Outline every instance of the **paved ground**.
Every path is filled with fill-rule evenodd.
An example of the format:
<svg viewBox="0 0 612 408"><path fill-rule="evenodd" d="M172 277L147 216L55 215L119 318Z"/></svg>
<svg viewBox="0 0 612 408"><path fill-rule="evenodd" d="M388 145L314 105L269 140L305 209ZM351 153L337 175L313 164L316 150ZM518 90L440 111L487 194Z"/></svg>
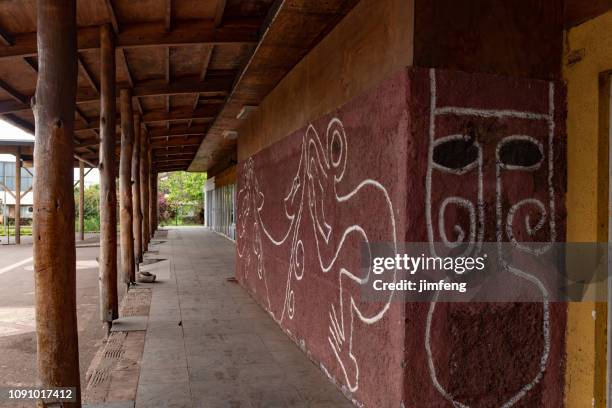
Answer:
<svg viewBox="0 0 612 408"><path fill-rule="evenodd" d="M78 232L77 235L77 242L76 240L77 245L91 243L99 238L99 233L86 233L84 242L78 240ZM6 235L0 235L0 245L7 246L7 241L9 246L15 246L14 236L10 235L7 239ZM21 244L32 245L32 235L21 235ZM11 232L13 231L13 227L11 227Z"/></svg>
<svg viewBox="0 0 612 408"><path fill-rule="evenodd" d="M138 384L136 408L231 407L273 408L282 407L340 408L352 406L321 372L281 330L277 325L248 295L240 286L226 279L234 275L234 247L228 240L204 229L198 227L170 229L166 242L155 246L159 257L170 261L156 266L160 281L152 286L152 297Z"/></svg>
<svg viewBox="0 0 612 408"><path fill-rule="evenodd" d="M89 241L77 250L77 288L82 381L86 381L86 372L96 352L103 360L109 357L117 359L106 379L95 374L96 359L90 372L90 385L104 380L108 383L102 395L105 402L125 400L130 408L135 404L137 408L230 407L271 408L280 407L339 408L352 406L319 370L248 295L240 286L227 280L234 275L234 247L232 243L216 234L199 227L179 228L161 232L146 257L148 265L142 267L157 274L159 283L138 286L135 290L149 293L151 301L137 302L126 310L124 303L123 315L143 315L144 323L137 331L113 333L113 338L121 339L122 344L102 343L104 332L98 320L97 247ZM32 386L35 378L35 352L33 279L31 245L14 246L0 246L0 386Z"/></svg>
<svg viewBox="0 0 612 408"><path fill-rule="evenodd" d="M33 385L36 377L36 346L34 312L34 282L32 260L32 246L27 243L20 246L10 245L0 245L0 387ZM77 250L77 292L81 380L85 383L85 373L97 349L101 346L104 332L99 320L98 307L98 268L96 260L99 249L95 242L95 237L91 237L87 242L76 244L86 246Z"/></svg>

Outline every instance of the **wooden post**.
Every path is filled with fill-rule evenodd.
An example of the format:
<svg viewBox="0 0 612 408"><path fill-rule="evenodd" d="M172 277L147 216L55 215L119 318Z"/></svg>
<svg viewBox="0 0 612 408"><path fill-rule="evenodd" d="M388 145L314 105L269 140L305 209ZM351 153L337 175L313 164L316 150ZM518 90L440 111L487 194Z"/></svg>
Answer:
<svg viewBox="0 0 612 408"><path fill-rule="evenodd" d="M153 195L152 182L153 173L152 168L152 149L147 135L148 154L147 163L147 179L148 183L147 187L148 197L147 218L149 237L149 242L151 241L154 231L152 225L151 219L152 215Z"/></svg>
<svg viewBox="0 0 612 408"><path fill-rule="evenodd" d="M84 187L84 162L79 161L79 238L82 242L84 239L84 202L85 198Z"/></svg>
<svg viewBox="0 0 612 408"><path fill-rule="evenodd" d="M133 113L132 104L132 94L130 89L120 89L121 130L120 178L120 199L121 209L120 213L121 255L124 282L127 284L135 282L135 270L133 224L132 192L131 173L134 138Z"/></svg>
<svg viewBox="0 0 612 408"><path fill-rule="evenodd" d="M142 220L141 199L140 184L141 140L140 118L138 115L134 115L134 147L132 157L132 168L131 172L132 180L133 217L134 249L136 262L141 263L142 261L142 251L143 247L142 242Z"/></svg>
<svg viewBox="0 0 612 408"><path fill-rule="evenodd" d="M100 156L99 161L100 183L100 249L99 290L101 319L108 331L112 321L118 318L117 260L117 213L115 148L116 132L116 78L115 49L112 28L108 24L101 26L100 37L101 68L100 87L101 96L100 115Z"/></svg>
<svg viewBox="0 0 612 408"><path fill-rule="evenodd" d="M149 225L151 239L154 237L155 229L155 218L156 210L157 194L155 190L156 185L156 174L152 166L152 161L150 161L151 166L150 169L150 186L149 215L149 219L150 227ZM152 158L152 154L150 157Z"/></svg>
<svg viewBox="0 0 612 408"><path fill-rule="evenodd" d="M158 227L157 221L158 223L158 183L157 185L158 175L156 170L152 169L151 185L152 189L151 198L152 196L151 205L151 231L152 238Z"/></svg>
<svg viewBox="0 0 612 408"><path fill-rule="evenodd" d="M21 193L21 169L22 165L21 154L21 148L17 146L16 157L16 162L15 185L15 243L20 245L20 234L21 230L20 227Z"/></svg>
<svg viewBox="0 0 612 408"><path fill-rule="evenodd" d="M141 144L140 167L140 179L141 209L143 218L141 223L142 227L142 235L143 255L148 249L149 234L148 211L148 186L149 184L147 171L148 165L148 158L149 154L146 133L141 128Z"/></svg>
<svg viewBox="0 0 612 408"><path fill-rule="evenodd" d="M79 360L76 303L75 215L73 181L74 150L73 141L77 78L77 47L76 0L37 0L37 35L39 71L35 97L32 103L35 120L35 136L34 159L36 170L34 181L33 249L34 255L37 338L37 360L38 386L44 389L55 387L74 387L77 403L64 403L64 407L81 407ZM42 402L38 402L39 408L47 405Z"/></svg>

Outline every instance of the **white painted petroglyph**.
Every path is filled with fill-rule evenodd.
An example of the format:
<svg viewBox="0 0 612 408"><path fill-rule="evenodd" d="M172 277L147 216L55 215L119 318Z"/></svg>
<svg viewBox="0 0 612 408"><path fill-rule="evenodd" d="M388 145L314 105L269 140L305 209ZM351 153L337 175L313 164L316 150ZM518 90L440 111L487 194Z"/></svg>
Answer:
<svg viewBox="0 0 612 408"><path fill-rule="evenodd" d="M434 147L442 140L448 140L448 137L435 139L436 134L435 121L437 115L474 116L484 118L514 118L546 121L548 126L548 192L549 198L548 207L538 198L527 198L519 201L511 206L504 220L502 201L502 171L537 171L540 167L540 163L528 167L510 166L501 163L499 159L499 149L506 143L513 140L528 140L536 144L544 157L543 145L536 139L527 135L511 135L503 139L496 147L496 234L499 255L504 267L511 273L534 284L542 292L543 318L542 323L544 342L538 373L514 395L502 404L500 408L509 408L524 397L532 388L540 382L545 372L550 351L550 327L549 294L544 284L536 277L513 266L503 258L501 248L505 232L508 239L516 250L538 256L549 250L556 238L554 191L553 179L554 169L553 157L554 119L554 83L549 83L549 114L542 114L509 110L494 110L453 107L437 107L436 71L432 68L429 72L430 84L430 113L428 166L426 178L426 221L431 251L435 254L434 244L436 240L432 220L432 174L434 170L449 173L448 169L433 162ZM477 244L481 243L484 232L483 213L479 214L481 222L476 226L474 204L466 197L449 197L442 202L438 214L438 224L439 234L445 246L452 248L464 243L467 237L468 248L477 252L481 249ZM534 225L528 214L524 221L526 233L532 237L548 224L550 231L550 239L547 244L534 249L521 244L515 239L513 228L517 211L527 205L537 209L539 217ZM455 399L439 382L431 346L431 327L434 313L439 296L439 291L433 298L427 316L425 338L425 346L428 359L428 366L432 382L441 395L458 408L469 408L469 406ZM445 213L446 207L451 204L459 205L469 210L470 217L470 233L466 234L462 226L453 226L458 238L451 242L446 236ZM477 208L483 209L482 192L483 175L482 168L482 149L478 146L479 152ZM454 174L463 174L475 167L471 168ZM455 138L463 136L453 135L449 137ZM479 242L473 243L474 238ZM475 229L480 229L476 234Z"/></svg>
<svg viewBox="0 0 612 408"><path fill-rule="evenodd" d="M279 324L286 317L293 320L295 313L295 293L291 283L304 279L304 245L299 233L304 213L304 206L308 208L309 217L314 233L320 271L324 273L338 273L338 300L330 304L328 341L343 372L346 385L352 393L359 388L359 360L353 353L355 315L364 324L371 325L379 321L389 309L392 299L393 291L383 306L373 314L367 315L358 306L357 294L347 289L346 285L351 282L364 286L369 280L371 269L362 278L337 262L350 236L357 235L370 249L370 242L367 229L359 224L359 220L342 231L334 231L326 218L324 203L330 193L337 204L357 199L359 194L377 194L384 198L388 211L380 217L388 217L390 229L387 241L393 242L393 251L397 254L397 241L394 209L386 188L378 181L371 179L362 180L346 194L340 194L336 188L343 180L347 165L348 143L344 127L340 119L332 118L327 126L324 145L314 126L309 124L302 140L301 156L296 174L284 200L285 216L290 225L281 237L273 237L261 215L265 200L255 173L255 164L252 158L248 159L243 168L243 184L238 192L239 239L237 249L238 255L246 265L245 278L254 256L259 279L264 281L269 312ZM289 265L287 273L283 307L280 313L274 313L268 289L267 275L264 269L263 239L269 244L277 247L290 242ZM252 248L247 248L247 227L253 227ZM333 174L332 192L326 190L327 182ZM335 250L331 257L326 257L326 251L332 244ZM389 281L396 281L396 271L390 271ZM338 148L334 152L333 145ZM356 214L356 218L364 215Z"/></svg>

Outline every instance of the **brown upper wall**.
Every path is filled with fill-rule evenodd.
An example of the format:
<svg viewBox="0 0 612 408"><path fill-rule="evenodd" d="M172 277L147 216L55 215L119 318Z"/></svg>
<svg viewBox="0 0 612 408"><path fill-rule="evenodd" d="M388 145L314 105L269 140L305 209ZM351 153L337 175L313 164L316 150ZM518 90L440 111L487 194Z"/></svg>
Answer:
<svg viewBox="0 0 612 408"><path fill-rule="evenodd" d="M340 106L379 83L392 73L407 66L432 67L542 79L560 79L563 38L563 0L362 0L278 85L264 100L257 111L250 116L239 129L238 150L238 162L245 159L308 123Z"/></svg>
<svg viewBox="0 0 612 408"><path fill-rule="evenodd" d="M412 65L412 0L361 0L349 14L303 59L294 68L265 99L257 111L249 117L239 131L238 160L241 161L299 128L309 121L314 120L377 84L385 77L403 67Z"/></svg>
<svg viewBox="0 0 612 408"><path fill-rule="evenodd" d="M235 184L236 180L236 166L232 166L214 175L215 179L215 188L216 188L231 184Z"/></svg>
<svg viewBox="0 0 612 408"><path fill-rule="evenodd" d="M563 36L563 0L416 0L415 5L414 64L423 67L447 68L469 72L481 72L540 79L559 79L561 75L561 67Z"/></svg>

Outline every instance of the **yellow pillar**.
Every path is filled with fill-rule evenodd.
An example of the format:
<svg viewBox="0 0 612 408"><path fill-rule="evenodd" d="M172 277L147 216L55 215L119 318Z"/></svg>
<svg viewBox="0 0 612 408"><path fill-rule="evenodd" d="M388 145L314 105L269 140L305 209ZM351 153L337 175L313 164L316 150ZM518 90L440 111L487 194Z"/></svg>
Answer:
<svg viewBox="0 0 612 408"><path fill-rule="evenodd" d="M567 242L608 242L608 122L609 84L604 73L612 68L612 11L570 29L566 34L566 54L564 58L564 77L567 82L567 105L568 109L567 126L568 143L567 148L568 189L566 202L567 212ZM606 304L602 302L569 303L566 337L566 406L579 408L592 406L605 407L606 349L606 323L607 315Z"/></svg>

